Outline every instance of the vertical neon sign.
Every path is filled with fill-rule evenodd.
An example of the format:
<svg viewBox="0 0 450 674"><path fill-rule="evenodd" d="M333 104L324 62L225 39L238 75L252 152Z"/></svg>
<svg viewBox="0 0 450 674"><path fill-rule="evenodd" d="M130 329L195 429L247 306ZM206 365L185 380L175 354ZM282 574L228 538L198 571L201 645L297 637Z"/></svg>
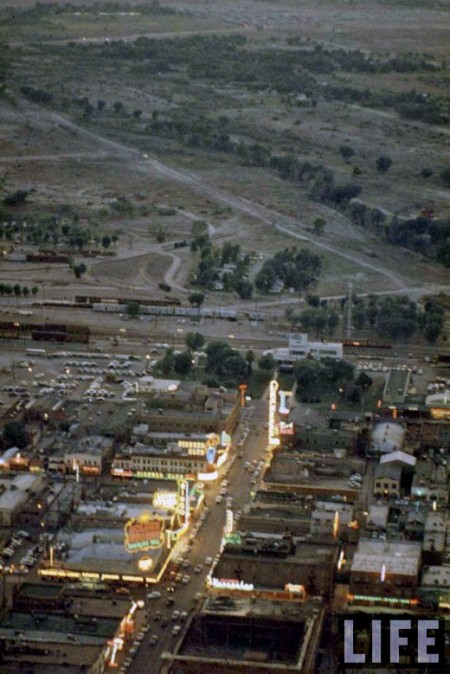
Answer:
<svg viewBox="0 0 450 674"><path fill-rule="evenodd" d="M279 386L278 382L275 380L271 380L269 387L269 422L268 441L270 446L275 446L280 444L280 440L277 433L275 415L276 417L277 399L277 394Z"/></svg>

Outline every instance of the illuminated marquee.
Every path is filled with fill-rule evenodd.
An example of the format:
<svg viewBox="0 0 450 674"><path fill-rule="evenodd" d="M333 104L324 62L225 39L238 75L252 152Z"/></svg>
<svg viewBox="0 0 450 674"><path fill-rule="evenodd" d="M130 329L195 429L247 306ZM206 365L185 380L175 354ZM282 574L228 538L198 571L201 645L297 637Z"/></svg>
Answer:
<svg viewBox="0 0 450 674"><path fill-rule="evenodd" d="M279 386L278 382L275 380L271 380L269 387L269 420L268 439L269 445L276 446L280 444L280 440L277 434L276 421L275 417L276 413L277 403L277 394Z"/></svg>
<svg viewBox="0 0 450 674"><path fill-rule="evenodd" d="M177 493L168 491L158 491L154 494L152 503L154 507L166 510L176 510L177 504Z"/></svg>
<svg viewBox="0 0 450 674"><path fill-rule="evenodd" d="M164 540L164 521L160 516L143 514L139 517L130 519L125 525L125 548L128 552L132 553L150 549L156 549L162 547Z"/></svg>
<svg viewBox="0 0 450 674"><path fill-rule="evenodd" d="M241 581L233 579L223 579L211 578L211 587L218 589L225 589L246 591L250 591L254 590L254 584Z"/></svg>

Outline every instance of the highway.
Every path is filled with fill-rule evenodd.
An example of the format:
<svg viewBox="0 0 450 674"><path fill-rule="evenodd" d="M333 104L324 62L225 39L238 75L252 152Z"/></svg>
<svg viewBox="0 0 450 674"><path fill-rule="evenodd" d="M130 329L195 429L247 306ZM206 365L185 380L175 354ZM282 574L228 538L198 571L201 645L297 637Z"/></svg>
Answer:
<svg viewBox="0 0 450 674"><path fill-rule="evenodd" d="M127 671L131 674L159 674L161 662L161 654L165 651L171 651L175 645L177 640L182 638L197 605L196 594L205 590L205 580L210 567L205 565L205 557L214 557L219 553L222 533L225 522L226 498L219 505L214 502L219 492L221 479L217 484L206 490L206 503L210 511L185 557L190 563L189 569L182 569L183 573L191 576L188 585L175 584L175 593L167 593L168 579L155 588L162 592L162 598L147 600L150 628L135 655ZM233 496L233 512L242 511L250 499L252 472L247 471L244 466L246 461L260 460L264 458L267 437L263 426L266 420L267 404L265 400L253 401L251 406L244 409L241 418L240 429L246 424L251 430L243 447L235 449L244 451L242 459L236 456L225 477L228 481L227 496ZM188 612L188 619L184 622L170 620L174 609ZM155 621L154 615L158 612L170 622L163 627L161 621ZM173 627L178 624L183 628L178 636L172 636ZM153 634L159 636L155 647L148 644ZM185 547L188 535L176 545L181 549ZM194 567L199 564L203 566L200 574L194 574ZM175 603L172 607L167 606L167 600L173 596ZM233 440L237 442L242 433L239 429L235 434ZM256 433L251 431L254 425L258 429Z"/></svg>

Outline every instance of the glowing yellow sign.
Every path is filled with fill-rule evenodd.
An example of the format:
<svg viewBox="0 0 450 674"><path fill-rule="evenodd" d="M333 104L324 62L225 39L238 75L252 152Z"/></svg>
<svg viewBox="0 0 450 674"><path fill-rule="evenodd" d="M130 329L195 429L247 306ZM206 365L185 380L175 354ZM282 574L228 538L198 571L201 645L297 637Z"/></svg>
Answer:
<svg viewBox="0 0 450 674"><path fill-rule="evenodd" d="M139 552L144 550L160 548L163 544L164 540L164 522L162 518L156 515L151 515L145 514L135 518L130 519L125 525L125 549L129 552Z"/></svg>

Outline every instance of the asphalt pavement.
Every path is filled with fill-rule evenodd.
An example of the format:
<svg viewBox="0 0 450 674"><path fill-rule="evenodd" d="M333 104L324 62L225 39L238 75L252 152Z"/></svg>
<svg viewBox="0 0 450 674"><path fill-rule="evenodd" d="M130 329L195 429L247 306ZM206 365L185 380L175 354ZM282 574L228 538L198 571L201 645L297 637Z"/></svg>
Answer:
<svg viewBox="0 0 450 674"><path fill-rule="evenodd" d="M127 671L131 674L159 674L161 662L161 654L165 651L172 651L178 640L182 639L193 614L198 608L197 593L204 593L206 588L205 580L210 567L205 564L206 557L214 557L219 553L223 529L225 523L226 497L220 505L214 502L221 489L220 483L225 477L228 481L227 496L233 496L233 512L242 511L250 499L250 492L257 486L251 484L252 472L245 469L245 462L264 459L267 442L267 433L264 428L267 412L267 402L259 399L243 410L239 429L233 439L233 447L237 444L243 427L247 426L250 430L244 445L236 448L236 457L224 476L214 485L206 489L206 503L210 510L191 547L184 556L190 563L189 569L183 569L183 574L187 574L191 577L187 584L177 583L174 593L168 592L166 586L174 584L166 578L156 589L163 595L158 599L147 600L148 620L150 626ZM172 620L173 610L188 612L186 621ZM176 637L172 633L175 624L183 628ZM181 549L187 544L188 534L178 545ZM156 645L150 645L152 635L157 635L158 639ZM197 574L193 570L198 564L202 565L201 573ZM167 601L172 597L176 603L172 606L167 606ZM161 613L161 620L155 621L155 613ZM165 618L169 621L164 627L161 621ZM242 449L243 457L237 457Z"/></svg>

